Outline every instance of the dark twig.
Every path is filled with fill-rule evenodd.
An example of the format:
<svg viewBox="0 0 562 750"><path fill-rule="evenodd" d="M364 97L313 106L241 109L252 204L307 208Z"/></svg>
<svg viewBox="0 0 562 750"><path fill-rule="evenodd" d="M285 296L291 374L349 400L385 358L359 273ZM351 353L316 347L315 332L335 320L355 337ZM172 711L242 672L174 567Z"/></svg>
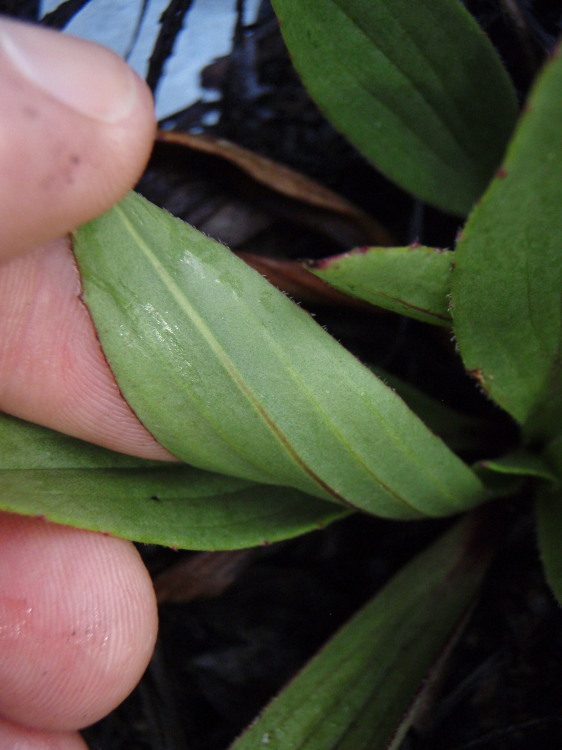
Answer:
<svg viewBox="0 0 562 750"><path fill-rule="evenodd" d="M71 21L74 16L88 4L91 0L65 0L51 12L42 17L42 25L58 29L62 29Z"/></svg>
<svg viewBox="0 0 562 750"><path fill-rule="evenodd" d="M171 54L177 37L183 26L184 18L195 0L171 0L165 11L161 14L160 21L161 27L150 57L146 80L151 89L154 93L161 78L164 66Z"/></svg>
<svg viewBox="0 0 562 750"><path fill-rule="evenodd" d="M138 40L141 29L145 18L149 3L149 0L142 0L142 3L131 39L127 48L124 54L125 61L126 59L127 61L131 53Z"/></svg>
<svg viewBox="0 0 562 750"><path fill-rule="evenodd" d="M38 20L39 16L39 0L0 0L0 13L23 20L32 21Z"/></svg>

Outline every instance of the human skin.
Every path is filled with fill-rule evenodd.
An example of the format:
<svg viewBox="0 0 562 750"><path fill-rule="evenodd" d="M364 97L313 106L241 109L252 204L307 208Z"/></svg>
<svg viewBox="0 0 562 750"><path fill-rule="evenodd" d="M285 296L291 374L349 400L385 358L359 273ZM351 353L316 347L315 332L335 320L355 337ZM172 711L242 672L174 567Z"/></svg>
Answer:
<svg viewBox="0 0 562 750"><path fill-rule="evenodd" d="M69 231L115 204L136 182L148 158L154 137L153 103L146 86L113 53L84 41L0 18L0 374L0 410L121 452L154 459L172 459L142 426L123 399L101 351L89 315L80 300L80 282L67 237ZM35 750L85 750L77 730L107 714L134 688L152 653L157 627L156 607L151 581L134 547L126 541L11 514L0 514L0 748Z"/></svg>

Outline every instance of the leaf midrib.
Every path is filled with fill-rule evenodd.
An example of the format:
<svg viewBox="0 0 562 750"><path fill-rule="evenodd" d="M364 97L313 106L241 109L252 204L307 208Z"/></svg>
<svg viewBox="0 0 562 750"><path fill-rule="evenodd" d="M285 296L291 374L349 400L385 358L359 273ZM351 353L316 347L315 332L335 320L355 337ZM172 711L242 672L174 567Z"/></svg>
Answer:
<svg viewBox="0 0 562 750"><path fill-rule="evenodd" d="M396 61L375 42L377 51L384 57L392 68L397 71L410 86L420 97L451 138L469 163L474 164L475 154L470 151L468 146L461 141L445 118L441 111L436 109L434 105L423 90L416 85L408 71L396 62ZM448 162L435 147L422 137L411 127L412 119L406 120L403 113L398 111L384 103L384 108L395 115L412 134L430 151L436 156L439 162L448 169L458 173L458 164ZM424 48L420 46L408 30L404 28L400 21L396 21L400 27L416 48L418 52L436 76L442 87L443 92L447 94L447 90L443 86L443 82L431 59L427 55ZM346 16L368 41L373 42L360 23L348 13L347 9L336 2L335 4L339 11ZM373 95L366 86L360 84L368 93ZM388 12L395 18L391 8L387 7ZM377 97L378 102L382 101Z"/></svg>
<svg viewBox="0 0 562 750"><path fill-rule="evenodd" d="M170 292L178 305L191 318L203 337L217 357L223 367L229 374L240 392L267 426L283 449L298 466L323 490L331 495L338 501L350 507L357 507L324 482L301 458L292 447L289 441L260 403L253 392L241 378L232 361L225 350L201 316L189 302L176 283L145 241L137 231L128 218L119 204L116 208L128 230L135 239L142 252ZM384 487L383 483L378 480L379 484Z"/></svg>

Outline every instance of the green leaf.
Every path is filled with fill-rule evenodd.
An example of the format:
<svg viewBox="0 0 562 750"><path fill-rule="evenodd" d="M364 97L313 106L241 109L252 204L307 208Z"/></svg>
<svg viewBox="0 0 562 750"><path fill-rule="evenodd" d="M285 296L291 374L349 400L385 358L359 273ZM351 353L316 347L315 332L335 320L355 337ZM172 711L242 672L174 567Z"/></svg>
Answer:
<svg viewBox="0 0 562 750"><path fill-rule="evenodd" d="M271 750L385 750L399 726L402 734L407 728L402 720L426 676L458 624L469 609L489 564L492 545L482 538L480 520L473 518L466 518L403 569L337 633L268 707L255 723L231 746L231 750L252 750L264 746Z"/></svg>
<svg viewBox="0 0 562 750"><path fill-rule="evenodd" d="M561 605L562 602L562 490L559 484L559 487L543 486L538 492L535 506L537 522L537 531L538 543L546 579L553 593Z"/></svg>
<svg viewBox="0 0 562 750"><path fill-rule="evenodd" d="M560 432L562 421L561 333L562 257L560 242L562 229L562 58L554 57L546 66L533 89L527 106L511 143L503 166L469 219L456 250L452 286L452 313L458 343L466 368L474 374L491 397L521 423L529 422L527 433L529 440L553 437Z"/></svg>
<svg viewBox="0 0 562 750"><path fill-rule="evenodd" d="M308 270L342 292L388 310L399 313L424 322L445 326L451 326L451 318L448 308L448 296L450 292L453 253L422 246L392 248L365 247L344 254L323 259L307 265Z"/></svg>
<svg viewBox="0 0 562 750"><path fill-rule="evenodd" d="M112 210L79 230L73 241L83 283L85 302L90 310L104 351L127 401L143 423L171 453L195 466L260 482L294 487L307 493L395 519L452 514L481 502L487 495L472 471L464 464L410 412L403 401L314 322L311 317L225 248L133 193Z"/></svg>
<svg viewBox="0 0 562 750"><path fill-rule="evenodd" d="M516 94L501 63L489 41L460 2L448 0L370 0L272 0L286 44L306 88L333 124L388 177L420 198L444 210L461 215L466 214L483 191L501 159L516 118Z"/></svg>
<svg viewBox="0 0 562 750"><path fill-rule="evenodd" d="M558 481L556 474L552 470L548 458L521 449L514 452L498 458L479 461L474 468L479 477L495 496L500 497L512 496L523 490L528 481L540 479L552 483Z"/></svg>
<svg viewBox="0 0 562 750"><path fill-rule="evenodd" d="M42 516L51 521L108 533L137 541L198 550L235 549L286 539L318 528L346 515L347 511L286 488L261 486L247 481L206 472L183 465L146 461L111 452L38 426L0 415L0 509L17 513Z"/></svg>
<svg viewBox="0 0 562 750"><path fill-rule="evenodd" d="M557 482L557 477L550 469L547 462L541 456L522 450L494 459L489 459L479 462L480 467L497 473L529 478L537 478L552 482Z"/></svg>
<svg viewBox="0 0 562 750"><path fill-rule="evenodd" d="M523 433L526 444L532 444L536 441L549 440L553 437L562 436L562 361L561 357L562 351L559 350L555 355L550 373L545 382L545 386L524 425Z"/></svg>
<svg viewBox="0 0 562 750"><path fill-rule="evenodd" d="M412 410L432 431L442 439L451 450L458 452L477 451L481 452L487 449L497 448L498 433L494 425L487 420L463 413L446 405L440 400L426 393L410 383L378 367L369 368L390 387L394 389Z"/></svg>

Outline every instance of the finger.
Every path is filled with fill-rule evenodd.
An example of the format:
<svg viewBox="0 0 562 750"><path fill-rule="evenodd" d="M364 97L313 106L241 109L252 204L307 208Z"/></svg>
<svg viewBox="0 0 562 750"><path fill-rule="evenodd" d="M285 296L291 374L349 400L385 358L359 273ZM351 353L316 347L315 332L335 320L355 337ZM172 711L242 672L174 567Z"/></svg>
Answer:
<svg viewBox="0 0 562 750"><path fill-rule="evenodd" d="M0 256L9 256L63 235L108 208L122 197L136 181L146 162L152 145L155 127L152 100L147 87L114 53L98 45L52 31L2 18L0 22L0 99L2 106L0 123Z"/></svg>
<svg viewBox="0 0 562 750"><path fill-rule="evenodd" d="M123 399L102 352L87 310L79 299L80 283L76 267L67 241L62 240L12 260L0 269L0 410L117 451L148 458L172 460L172 456L160 446L140 423Z"/></svg>
<svg viewBox="0 0 562 750"><path fill-rule="evenodd" d="M0 719L0 747L13 750L88 750L85 741L75 732L48 732L26 728L4 720Z"/></svg>
<svg viewBox="0 0 562 750"><path fill-rule="evenodd" d="M150 579L133 545L122 540L14 515L2 514L0 522L0 714L9 721L37 729L67 731L84 727L104 716L126 697L140 679L153 650L157 625L155 599Z"/></svg>

